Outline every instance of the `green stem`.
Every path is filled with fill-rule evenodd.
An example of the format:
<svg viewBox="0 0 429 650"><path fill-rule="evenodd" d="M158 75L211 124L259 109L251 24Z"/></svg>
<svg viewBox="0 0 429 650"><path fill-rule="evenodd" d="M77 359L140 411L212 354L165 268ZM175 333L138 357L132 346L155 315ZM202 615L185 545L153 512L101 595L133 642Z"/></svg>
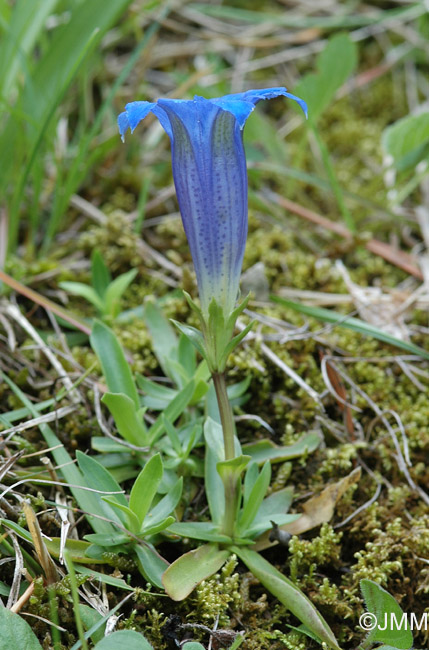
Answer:
<svg viewBox="0 0 429 650"><path fill-rule="evenodd" d="M224 442L225 460L232 460L235 456L234 442L235 426L232 409L228 397L225 377L225 373L213 373L212 376L215 388L223 433Z"/></svg>
<svg viewBox="0 0 429 650"><path fill-rule="evenodd" d="M227 461L235 458L235 449L234 444L235 426L232 409L228 397L225 377L225 373L213 373L212 376L215 388L223 433L224 442L225 460ZM240 482L233 474L223 478L225 497L225 507L223 527L223 533L232 538L234 534L237 506L237 501L239 497Z"/></svg>

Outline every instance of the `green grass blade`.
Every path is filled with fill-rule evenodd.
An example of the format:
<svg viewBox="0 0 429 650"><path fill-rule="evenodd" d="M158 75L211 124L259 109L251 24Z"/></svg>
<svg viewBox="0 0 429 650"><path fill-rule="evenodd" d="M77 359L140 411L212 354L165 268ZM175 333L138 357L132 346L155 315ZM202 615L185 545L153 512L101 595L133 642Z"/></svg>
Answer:
<svg viewBox="0 0 429 650"><path fill-rule="evenodd" d="M342 327L349 329L361 334L375 338L380 341L401 349L411 354L419 356L429 361L429 352L414 344L397 338L391 335L377 327L357 318L337 313L337 312L323 308L310 306L298 303L276 296L271 296L272 300L284 306L309 316L325 322L337 324Z"/></svg>

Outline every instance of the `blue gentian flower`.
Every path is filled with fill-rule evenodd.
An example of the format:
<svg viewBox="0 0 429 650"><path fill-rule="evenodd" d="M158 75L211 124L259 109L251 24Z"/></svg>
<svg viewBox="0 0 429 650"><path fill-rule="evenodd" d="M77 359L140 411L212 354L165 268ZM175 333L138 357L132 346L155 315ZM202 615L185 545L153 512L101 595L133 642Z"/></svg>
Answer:
<svg viewBox="0 0 429 650"><path fill-rule="evenodd" d="M180 210L195 267L200 298L203 314L207 316L210 303L214 298L226 317L233 311L236 302L247 234L247 175L245 155L242 138L242 131L246 121L258 101L283 95L296 101L307 115L306 103L281 87L261 90L252 90L209 100L195 95L194 100L160 99L156 102L138 101L127 104L124 112L119 115L118 124L122 140L129 127L133 131L149 112L155 114L171 140L173 176Z"/></svg>

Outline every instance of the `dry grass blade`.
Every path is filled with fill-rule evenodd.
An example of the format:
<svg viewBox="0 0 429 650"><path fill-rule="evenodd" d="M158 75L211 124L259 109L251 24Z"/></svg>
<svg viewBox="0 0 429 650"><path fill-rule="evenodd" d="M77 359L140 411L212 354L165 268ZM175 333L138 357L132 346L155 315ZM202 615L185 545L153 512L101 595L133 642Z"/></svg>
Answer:
<svg viewBox="0 0 429 650"><path fill-rule="evenodd" d="M15 535L11 532L8 533L12 541L15 553L15 567L13 580L8 598L7 604L7 608L10 609L16 604L19 596L21 581L23 573L24 565L23 556L17 539Z"/></svg>
<svg viewBox="0 0 429 650"><path fill-rule="evenodd" d="M48 584L52 584L58 580L58 572L56 566L49 553L43 540L40 527L36 516L28 501L23 500L22 505L23 511L26 518L28 528L31 535L35 549L39 562L43 569Z"/></svg>
<svg viewBox="0 0 429 650"><path fill-rule="evenodd" d="M27 287L10 276L0 269L0 280L15 291L31 300L35 303L49 310L84 333L89 335L91 330L88 326L79 319L49 299L42 295Z"/></svg>

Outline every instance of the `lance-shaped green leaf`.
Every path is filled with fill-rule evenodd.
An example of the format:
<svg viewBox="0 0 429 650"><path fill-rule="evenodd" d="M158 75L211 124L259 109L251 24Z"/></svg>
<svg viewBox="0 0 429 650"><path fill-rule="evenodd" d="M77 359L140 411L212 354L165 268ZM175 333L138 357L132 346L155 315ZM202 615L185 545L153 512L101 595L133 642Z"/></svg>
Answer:
<svg viewBox="0 0 429 650"><path fill-rule="evenodd" d="M163 475L163 466L160 454L156 454L147 462L135 481L130 494L129 505L130 509L135 513L141 525L142 525L151 505L157 491Z"/></svg>
<svg viewBox="0 0 429 650"><path fill-rule="evenodd" d="M102 314L104 310L104 304L102 299L93 287L83 283L71 281L64 281L59 283L59 286L66 292L75 296L78 296L83 298L89 302Z"/></svg>
<svg viewBox="0 0 429 650"><path fill-rule="evenodd" d="M134 403L136 410L140 407L139 399L136 387L128 364L122 349L113 331L100 321L95 321L90 338L91 345L99 360L109 389L113 393L125 393Z"/></svg>
<svg viewBox="0 0 429 650"><path fill-rule="evenodd" d="M149 444L153 445L162 434L164 430L164 418L168 419L172 423L181 415L192 398L194 393L195 383L192 379L176 396L165 409L162 416L158 417L154 424L149 428L148 433Z"/></svg>
<svg viewBox="0 0 429 650"><path fill-rule="evenodd" d="M114 419L117 428L121 436L130 443L136 446L142 447L148 445L148 439L147 430L143 420L142 414L145 409L136 409L134 401L124 393L109 393L104 394L101 401L107 406Z"/></svg>
<svg viewBox="0 0 429 650"><path fill-rule="evenodd" d="M86 482L89 487L95 490L103 491L108 493L116 492L119 494L111 495L114 501L127 507L128 503L119 485L107 469L94 458L85 454L78 450L76 456L79 467L83 474ZM100 507L106 517L122 523L126 521L122 513L118 513L118 509L114 510L101 498L102 494L96 494ZM113 530L111 534L115 534Z"/></svg>
<svg viewBox="0 0 429 650"><path fill-rule="evenodd" d="M206 579L218 571L226 561L231 553L227 550L220 550L215 544L207 544L189 552L183 555L170 565L163 575L162 580L165 589L170 598L176 601L180 601L187 597L199 583Z"/></svg>
<svg viewBox="0 0 429 650"><path fill-rule="evenodd" d="M120 300L125 291L134 279L137 274L137 269L132 269L126 273L120 275L111 282L107 288L104 295L103 312L112 316L112 317L116 317L120 310Z"/></svg>
<svg viewBox="0 0 429 650"><path fill-rule="evenodd" d="M141 525L139 520L136 514L127 506L121 503L119 503L112 497L105 496L101 499L118 511L125 515L125 527L136 535L140 531Z"/></svg>
<svg viewBox="0 0 429 650"><path fill-rule="evenodd" d="M173 319L171 321L183 335L187 337L204 359L206 359L207 355L204 338L201 332L194 327L193 326L185 325Z"/></svg>
<svg viewBox="0 0 429 650"><path fill-rule="evenodd" d="M103 298L106 290L112 280L112 278L109 270L105 263L102 255L98 249L94 249L91 258L91 284L99 296Z"/></svg>
<svg viewBox="0 0 429 650"><path fill-rule="evenodd" d="M218 526L222 521L225 508L225 502L224 487L220 476L217 470L217 463L224 459L223 435L221 425L210 417L207 417L204 427L204 434L206 446L205 455L205 479L206 495L212 520Z"/></svg>
<svg viewBox="0 0 429 650"><path fill-rule="evenodd" d="M135 545L134 550L138 559L139 569L143 576L153 584L161 589L163 588L162 580L161 579L163 574L169 566L168 562L158 554L156 550L149 544L143 544L141 545Z"/></svg>
<svg viewBox="0 0 429 650"><path fill-rule="evenodd" d="M268 460L272 462L279 462L292 459L314 451L320 445L321 439L319 434L310 432L304 435L294 444L286 446L279 446L267 439L260 440L256 442L243 445L243 451L250 456L254 462L261 464Z"/></svg>
<svg viewBox="0 0 429 650"><path fill-rule="evenodd" d="M146 516L143 523L143 530L146 531L146 527L151 528L159 524L172 514L180 500L183 486L183 478L181 477L161 500L150 511Z"/></svg>
<svg viewBox="0 0 429 650"><path fill-rule="evenodd" d="M258 477L254 483L247 500L240 514L238 523L237 532L238 535L243 535L247 529L249 529L256 516L266 494L271 478L271 467L269 462L266 462Z"/></svg>
<svg viewBox="0 0 429 650"><path fill-rule="evenodd" d="M336 650L340 650L339 646L333 633L326 622L308 598L288 579L260 555L256 552L249 549L237 546L233 546L230 550L238 556L261 583L267 589L288 609L315 634L331 648Z"/></svg>

